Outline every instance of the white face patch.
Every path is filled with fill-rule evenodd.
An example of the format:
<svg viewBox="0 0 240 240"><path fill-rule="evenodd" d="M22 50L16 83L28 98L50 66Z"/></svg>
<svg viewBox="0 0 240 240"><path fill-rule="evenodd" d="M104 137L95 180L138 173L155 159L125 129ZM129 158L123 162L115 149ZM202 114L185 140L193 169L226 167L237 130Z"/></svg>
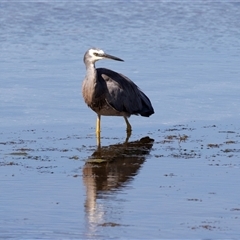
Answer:
<svg viewBox="0 0 240 240"><path fill-rule="evenodd" d="M102 54L104 54L104 51L100 49L89 49L89 54L90 56L98 59L101 59L97 57L93 54L95 53Z"/></svg>

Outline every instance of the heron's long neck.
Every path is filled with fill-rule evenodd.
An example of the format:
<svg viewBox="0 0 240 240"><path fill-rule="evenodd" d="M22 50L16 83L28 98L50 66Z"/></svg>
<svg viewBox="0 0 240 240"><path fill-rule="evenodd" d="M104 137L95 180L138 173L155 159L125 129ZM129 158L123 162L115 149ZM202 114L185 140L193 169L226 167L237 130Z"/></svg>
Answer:
<svg viewBox="0 0 240 240"><path fill-rule="evenodd" d="M85 101L88 105L88 106L92 107L96 101L96 89L98 85L97 78L97 71L95 68L95 67L94 63L90 62L85 62L86 66L86 76L84 81L82 90Z"/></svg>
<svg viewBox="0 0 240 240"><path fill-rule="evenodd" d="M93 63L88 63L86 64L87 76L86 74L88 81L92 82L92 84L96 83L97 81L97 72L95 66L95 64Z"/></svg>

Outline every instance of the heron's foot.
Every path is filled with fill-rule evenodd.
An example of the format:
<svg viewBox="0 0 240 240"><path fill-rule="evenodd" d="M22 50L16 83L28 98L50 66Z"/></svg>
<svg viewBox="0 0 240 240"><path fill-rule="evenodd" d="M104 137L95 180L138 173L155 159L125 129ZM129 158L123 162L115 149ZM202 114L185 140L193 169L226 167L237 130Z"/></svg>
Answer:
<svg viewBox="0 0 240 240"><path fill-rule="evenodd" d="M127 118L127 117L124 116L124 117L127 127L126 131L129 132L133 131L132 130L132 128Z"/></svg>
<svg viewBox="0 0 240 240"><path fill-rule="evenodd" d="M130 134L131 136L132 130L131 125L129 128L128 126L126 130L127 134Z"/></svg>
<svg viewBox="0 0 240 240"><path fill-rule="evenodd" d="M131 128L127 128L126 133L127 133L125 143L127 143L129 139L130 138L132 133L132 129Z"/></svg>

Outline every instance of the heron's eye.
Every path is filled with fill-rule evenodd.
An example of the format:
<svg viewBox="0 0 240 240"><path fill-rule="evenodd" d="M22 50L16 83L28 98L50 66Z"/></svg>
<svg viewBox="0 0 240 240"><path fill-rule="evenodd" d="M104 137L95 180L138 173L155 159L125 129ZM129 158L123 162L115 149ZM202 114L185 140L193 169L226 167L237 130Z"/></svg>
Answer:
<svg viewBox="0 0 240 240"><path fill-rule="evenodd" d="M93 54L96 56L98 56L98 53L94 52Z"/></svg>

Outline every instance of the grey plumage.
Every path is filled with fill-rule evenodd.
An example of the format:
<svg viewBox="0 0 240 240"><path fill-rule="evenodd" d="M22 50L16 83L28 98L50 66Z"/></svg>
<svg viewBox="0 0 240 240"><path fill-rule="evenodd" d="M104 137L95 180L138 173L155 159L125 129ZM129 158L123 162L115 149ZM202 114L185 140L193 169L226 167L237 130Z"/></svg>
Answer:
<svg viewBox="0 0 240 240"><path fill-rule="evenodd" d="M100 132L100 119L101 115L110 116L123 116L126 122L127 126L127 132L131 131L131 126L127 119L127 118L134 114L135 115L140 115L146 117L148 117L155 112L154 111L149 99L138 87L138 86L125 76L121 74L105 68L95 68L95 61L105 58L111 59L119 61L124 61L121 59L107 54L103 51L99 49L95 48L91 48L85 53L84 58L84 62L86 66L87 73L85 78L83 82L82 91L83 97L86 103L91 109L97 113L98 117L96 132Z"/></svg>

